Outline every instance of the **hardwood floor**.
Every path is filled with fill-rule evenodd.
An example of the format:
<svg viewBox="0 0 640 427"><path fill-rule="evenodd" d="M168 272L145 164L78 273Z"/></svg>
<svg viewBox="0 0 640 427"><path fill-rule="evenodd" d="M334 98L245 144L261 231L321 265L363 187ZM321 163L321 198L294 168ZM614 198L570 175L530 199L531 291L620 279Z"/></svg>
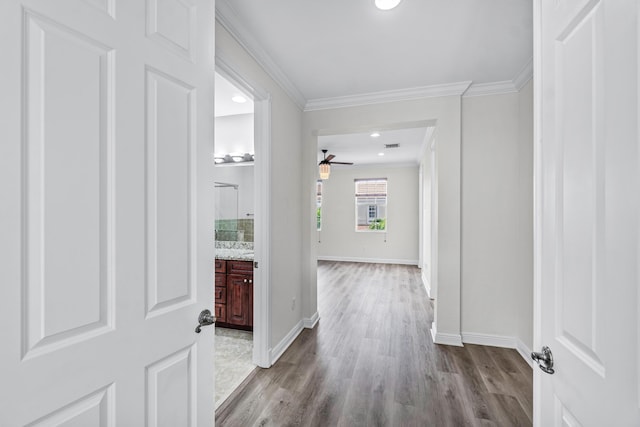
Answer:
<svg viewBox="0 0 640 427"><path fill-rule="evenodd" d="M429 331L433 317L433 307L421 283L418 269L410 266L352 263L318 262L318 303L321 320L313 330L304 330L276 364L271 369L257 369L232 401L225 404L216 415L217 426L532 426L532 370L515 350L469 345L462 348L433 344Z"/></svg>

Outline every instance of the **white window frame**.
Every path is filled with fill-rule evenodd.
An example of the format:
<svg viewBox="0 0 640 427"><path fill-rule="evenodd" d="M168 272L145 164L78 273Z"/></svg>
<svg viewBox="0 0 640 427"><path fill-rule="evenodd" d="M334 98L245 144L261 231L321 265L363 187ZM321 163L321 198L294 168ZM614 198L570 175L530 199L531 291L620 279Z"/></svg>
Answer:
<svg viewBox="0 0 640 427"><path fill-rule="evenodd" d="M387 206L388 208L388 182L387 178L368 178L364 179L354 179L354 223L356 232L361 232L386 233L388 229ZM384 185L378 187L382 189L381 193L375 192L359 193L358 184L364 182L369 182L373 183L377 181L384 181ZM366 216L367 228L362 228L366 225L359 223L358 209L359 203L359 199L363 199L368 198L373 200L373 204L367 205ZM368 228L376 219L383 219L385 228L383 229L372 229ZM375 210L375 217L372 221L371 214L371 207L373 206ZM380 207L383 206L384 217L380 218ZM381 199L384 199L384 204L379 203Z"/></svg>
<svg viewBox="0 0 640 427"><path fill-rule="evenodd" d="M316 225L317 231L321 231L322 227L322 200L323 184L323 180L317 180L316 185ZM318 209L320 209L320 216L317 215Z"/></svg>

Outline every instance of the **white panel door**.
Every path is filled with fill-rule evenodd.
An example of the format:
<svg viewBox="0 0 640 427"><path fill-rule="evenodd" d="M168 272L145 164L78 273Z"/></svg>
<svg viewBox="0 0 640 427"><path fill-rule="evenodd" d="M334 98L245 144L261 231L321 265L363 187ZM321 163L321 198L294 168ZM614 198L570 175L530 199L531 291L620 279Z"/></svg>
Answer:
<svg viewBox="0 0 640 427"><path fill-rule="evenodd" d="M639 13L637 0L538 0L536 4L536 116L537 122L536 279L536 351L548 345L553 353L555 374L550 375L535 367L534 380L535 424L541 426L640 426L640 388L638 247L640 242L638 107Z"/></svg>
<svg viewBox="0 0 640 427"><path fill-rule="evenodd" d="M214 0L3 0L0 4L0 135L0 426L212 426L214 409L213 386L213 326L195 334L199 312L213 306L213 215L212 184L214 51Z"/></svg>

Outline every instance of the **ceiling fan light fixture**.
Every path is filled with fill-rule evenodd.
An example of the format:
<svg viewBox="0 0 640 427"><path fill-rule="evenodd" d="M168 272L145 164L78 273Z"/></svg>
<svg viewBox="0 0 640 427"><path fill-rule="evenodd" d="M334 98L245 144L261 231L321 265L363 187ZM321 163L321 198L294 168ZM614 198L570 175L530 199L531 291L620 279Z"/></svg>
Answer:
<svg viewBox="0 0 640 427"><path fill-rule="evenodd" d="M375 5L378 9L383 10L390 10L396 7L402 1L400 0L375 0Z"/></svg>
<svg viewBox="0 0 640 427"><path fill-rule="evenodd" d="M327 163L321 163L319 166L319 171L320 179L325 180L329 178L330 172L330 165Z"/></svg>

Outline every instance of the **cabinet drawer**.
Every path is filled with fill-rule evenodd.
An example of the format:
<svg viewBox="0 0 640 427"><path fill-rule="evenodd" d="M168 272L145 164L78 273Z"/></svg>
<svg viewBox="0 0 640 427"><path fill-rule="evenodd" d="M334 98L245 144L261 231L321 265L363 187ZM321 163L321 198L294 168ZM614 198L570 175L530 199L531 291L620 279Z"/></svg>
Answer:
<svg viewBox="0 0 640 427"><path fill-rule="evenodd" d="M214 314L216 318L216 322L225 323L226 323L226 305L216 303L214 307Z"/></svg>
<svg viewBox="0 0 640 427"><path fill-rule="evenodd" d="M228 274L245 274L253 275L253 261L227 261L227 270Z"/></svg>
<svg viewBox="0 0 640 427"><path fill-rule="evenodd" d="M218 304L226 304L226 284L225 287L216 286L215 289L215 303ZM223 279L224 281L224 276Z"/></svg>
<svg viewBox="0 0 640 427"><path fill-rule="evenodd" d="M214 265L216 274L217 273L225 273L226 271L226 266L227 262L228 261L224 260L215 259Z"/></svg>

